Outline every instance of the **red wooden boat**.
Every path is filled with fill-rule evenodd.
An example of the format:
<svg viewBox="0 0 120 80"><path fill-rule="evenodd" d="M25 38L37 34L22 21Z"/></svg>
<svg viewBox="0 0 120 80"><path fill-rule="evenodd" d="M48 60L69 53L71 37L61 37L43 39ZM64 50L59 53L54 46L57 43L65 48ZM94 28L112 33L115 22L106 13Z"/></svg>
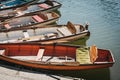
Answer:
<svg viewBox="0 0 120 80"><path fill-rule="evenodd" d="M82 70L91 69L102 68L111 67L115 61L114 60L113 56L110 50L100 49L99 49L94 46L86 47L82 46L70 45L57 44L47 45L32 43L25 43L19 44L21 43L17 43L15 44L0 44L0 60L10 62L8 63L13 63L19 65L21 65L27 67L39 69L48 70Z"/></svg>

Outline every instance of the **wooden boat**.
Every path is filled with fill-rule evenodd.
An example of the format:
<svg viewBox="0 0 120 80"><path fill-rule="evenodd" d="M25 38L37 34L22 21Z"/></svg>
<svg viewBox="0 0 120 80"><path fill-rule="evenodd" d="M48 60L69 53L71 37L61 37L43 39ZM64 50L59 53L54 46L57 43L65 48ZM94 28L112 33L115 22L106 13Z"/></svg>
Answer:
<svg viewBox="0 0 120 80"><path fill-rule="evenodd" d="M66 42L73 41L82 37L86 36L90 34L89 30L85 30L87 29L83 26L79 24L72 24L70 21L66 24L68 25L63 25L49 26L37 27L33 26L35 27L31 27L25 28L25 27L18 29L12 29L4 31L1 31L0 34L0 43L16 43L31 42L40 42L41 44L45 44L60 43ZM88 26L87 24L86 26Z"/></svg>
<svg viewBox="0 0 120 80"><path fill-rule="evenodd" d="M29 4L33 2L37 1L39 0L0 0L0 11L3 10L9 9L12 8L21 7L21 6Z"/></svg>
<svg viewBox="0 0 120 80"><path fill-rule="evenodd" d="M59 18L60 17L57 13L53 12L49 12L47 13L39 13L35 14L37 13L31 15L18 17L14 18L11 19L0 23L0 28L4 30L4 29L8 29L8 30L12 28L17 28L26 27L30 26L28 27L35 26L41 26L49 24L56 22Z"/></svg>
<svg viewBox="0 0 120 80"><path fill-rule="evenodd" d="M59 2L53 1L47 2L49 1L45 1L43 2L35 3L27 5L21 6L23 7L12 8L5 10L1 10L0 13L0 21L5 21L3 20L9 19L15 17L26 15L30 15L34 13L41 12L49 12L57 9L61 7L61 4Z"/></svg>
<svg viewBox="0 0 120 80"><path fill-rule="evenodd" d="M5 61L11 63L13 63L17 65L21 65L27 67L40 69L51 70L68 70L66 71L73 70L85 70L90 69L103 68L107 68L112 66L115 61L114 60L113 55L110 50L100 49L94 46L87 47L81 46L69 45L55 44L49 45L45 45L33 43L22 43L20 44L18 43L14 44L0 44L0 60Z"/></svg>

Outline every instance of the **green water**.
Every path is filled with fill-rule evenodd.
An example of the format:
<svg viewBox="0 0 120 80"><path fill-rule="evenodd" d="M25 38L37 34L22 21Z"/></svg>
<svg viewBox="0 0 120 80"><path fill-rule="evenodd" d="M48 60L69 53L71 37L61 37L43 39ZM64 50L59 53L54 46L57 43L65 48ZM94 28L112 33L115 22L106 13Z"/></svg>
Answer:
<svg viewBox="0 0 120 80"><path fill-rule="evenodd" d="M116 62L115 63L113 66L114 67L108 68L100 69L81 71L73 71L66 73L62 72L60 73L66 75L70 76L81 77L88 80L120 80L120 76L119 75L120 71L119 66L120 68L120 0L56 0L58 1L63 4L61 5L63 6L59 9L61 16L61 17L57 23L60 24L66 24L68 20L74 23L79 23L84 25L86 23L84 22L89 22L90 26L89 25L89 29L91 33L91 34L89 38L83 38L76 41L72 42L74 44L78 44L90 46L90 45L94 44L98 47L101 48L110 49L112 52L114 56Z"/></svg>
<svg viewBox="0 0 120 80"><path fill-rule="evenodd" d="M74 77L83 78L87 80L120 80L120 76L119 75L120 71L119 66L120 68L120 0L56 0L62 4L62 6L59 10L59 14L60 12L61 16L57 24L66 24L68 20L74 23L85 24L85 22L89 22L90 26L89 27L90 33L91 33L89 37L85 37L81 39L77 40L71 43L74 44L81 45L85 45L89 46L93 44L100 48L109 49L111 50L114 56L116 62L115 63L113 66L114 67L107 68L90 70L76 71L69 71L63 72L65 71L57 72L53 71L52 73L56 74L57 73L61 75L69 76Z"/></svg>

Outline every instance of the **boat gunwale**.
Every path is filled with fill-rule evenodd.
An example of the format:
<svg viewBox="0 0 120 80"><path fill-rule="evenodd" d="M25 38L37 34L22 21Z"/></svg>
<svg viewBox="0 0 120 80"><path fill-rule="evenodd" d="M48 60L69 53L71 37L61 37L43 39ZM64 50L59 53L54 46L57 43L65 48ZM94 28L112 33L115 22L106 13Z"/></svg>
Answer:
<svg viewBox="0 0 120 80"><path fill-rule="evenodd" d="M7 30L8 29L2 30L0 30L0 34L1 32L5 32L16 31L17 29L17 31L25 29L26 30L27 29L31 29L44 28L49 28L54 27L52 28L57 27L68 26L64 24L60 24L62 25L48 25L40 26L28 27L17 27L11 28ZM81 26L81 24L73 24L76 26ZM88 29L88 31L89 31L89 30Z"/></svg>

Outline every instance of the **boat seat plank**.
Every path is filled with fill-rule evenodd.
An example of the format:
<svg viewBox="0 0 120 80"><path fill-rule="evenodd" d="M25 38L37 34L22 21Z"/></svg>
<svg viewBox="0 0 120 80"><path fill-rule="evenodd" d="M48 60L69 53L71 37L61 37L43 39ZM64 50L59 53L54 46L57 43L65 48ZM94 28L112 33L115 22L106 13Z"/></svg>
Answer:
<svg viewBox="0 0 120 80"><path fill-rule="evenodd" d="M36 61L42 61L42 59L45 49L39 49L38 52L36 59Z"/></svg>
<svg viewBox="0 0 120 80"><path fill-rule="evenodd" d="M6 29L10 29L11 27L9 24L5 24L4 26Z"/></svg>
<svg viewBox="0 0 120 80"><path fill-rule="evenodd" d="M72 34L76 34L76 29L74 25L69 21L67 23L67 27Z"/></svg>
<svg viewBox="0 0 120 80"><path fill-rule="evenodd" d="M46 9L48 9L50 6L44 3L43 4L39 4L38 7Z"/></svg>
<svg viewBox="0 0 120 80"><path fill-rule="evenodd" d="M45 34L46 37L49 38L57 38L58 33L57 35L57 33L51 33L53 32Z"/></svg>
<svg viewBox="0 0 120 80"><path fill-rule="evenodd" d="M29 38L30 37L27 31L23 31L24 36L25 38Z"/></svg>
<svg viewBox="0 0 120 80"><path fill-rule="evenodd" d="M4 55L5 54L5 50L3 49L4 50L0 50L0 55Z"/></svg>
<svg viewBox="0 0 120 80"><path fill-rule="evenodd" d="M33 18L32 19L36 21L37 22L43 22L44 21L40 16L36 15L35 15L31 17Z"/></svg>
<svg viewBox="0 0 120 80"><path fill-rule="evenodd" d="M68 30L68 28L67 27L60 27L62 28L58 28L57 31L58 31L64 36L68 36L73 34Z"/></svg>
<svg viewBox="0 0 120 80"><path fill-rule="evenodd" d="M52 19L53 17L52 13L48 13L47 15L48 19Z"/></svg>
<svg viewBox="0 0 120 80"><path fill-rule="evenodd" d="M17 11L18 16L20 16L24 14L25 13L20 12L22 11Z"/></svg>

